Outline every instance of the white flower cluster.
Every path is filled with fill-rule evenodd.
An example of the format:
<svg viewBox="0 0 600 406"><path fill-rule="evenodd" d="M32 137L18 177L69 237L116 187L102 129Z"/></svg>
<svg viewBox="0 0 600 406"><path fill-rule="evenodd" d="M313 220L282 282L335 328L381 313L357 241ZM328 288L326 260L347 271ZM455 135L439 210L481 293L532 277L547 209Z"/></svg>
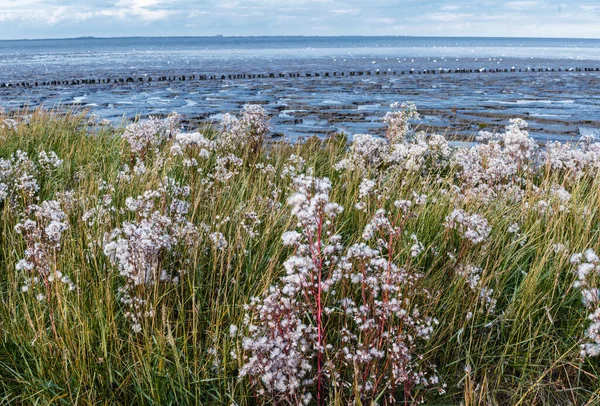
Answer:
<svg viewBox="0 0 600 406"><path fill-rule="evenodd" d="M243 160L237 156L233 154L228 154L223 156L219 156L216 161L216 164L212 173L210 173L205 177L208 179L213 179L220 183L226 183L239 173L239 169L243 164Z"/></svg>
<svg viewBox="0 0 600 406"><path fill-rule="evenodd" d="M309 376L313 369L312 362L314 355L314 328L304 323L301 316L304 309L301 302L288 297L276 287L271 287L268 295L263 299L254 298L246 308L256 318L251 321L247 315L243 322L248 325L248 336L243 339L242 343L244 350L250 353L250 357L244 359L245 364L240 371L240 377L250 376L259 387L258 394L263 397L292 404L310 404L313 395L305 389L313 383Z"/></svg>
<svg viewBox="0 0 600 406"><path fill-rule="evenodd" d="M442 137L435 134L426 139L425 133L418 133L411 139L391 144L389 152L385 158L387 164L393 166L401 167L408 171L415 171L421 168L428 158L432 159L431 169L435 169L437 164L442 164L447 163L451 151L446 143L441 142L441 140L446 140Z"/></svg>
<svg viewBox="0 0 600 406"><path fill-rule="evenodd" d="M369 198L373 195L379 192L375 187L377 185L376 181L371 180L367 178L363 178L359 186L358 196L360 200L354 206L357 210L362 211L366 213L368 208L368 203L370 200Z"/></svg>
<svg viewBox="0 0 600 406"><path fill-rule="evenodd" d="M19 150L13 154L9 160L0 158L0 201L4 201L14 193L22 195L25 200L30 200L36 194L39 189L38 182L36 178L38 172L35 163L28 157L27 153Z"/></svg>
<svg viewBox="0 0 600 406"><path fill-rule="evenodd" d="M227 247L228 243L223 234L219 232L214 232L210 234L209 233L209 237L216 249L220 251L224 251Z"/></svg>
<svg viewBox="0 0 600 406"><path fill-rule="evenodd" d="M482 304L481 312L491 313L494 312L497 302L493 297L494 290L487 287L483 283L481 279L483 271L481 268L470 264L462 265L457 268L456 272L460 277L464 278L471 290L477 293L478 298Z"/></svg>
<svg viewBox="0 0 600 406"><path fill-rule="evenodd" d="M475 195L484 201L489 202L499 197L516 200L521 200L524 193L525 177L540 167L541 156L538 145L526 130L527 124L523 119L511 119L504 133L494 134L487 132L481 132L479 138L480 143L472 148L460 148L454 156L454 162L460 170L457 176L460 182L461 194L465 196Z"/></svg>
<svg viewBox="0 0 600 406"><path fill-rule="evenodd" d="M401 167L408 171L421 170L426 162L430 164L429 169L435 170L449 164L452 153L447 141L443 136L435 134L428 137L422 132L414 134L410 127L409 120L419 118L413 103L405 103L400 106L396 103L391 106L401 111L389 113L383 118L388 125L387 140L367 134L355 134L347 158L343 159L333 167L337 170L364 170L369 168L378 169L389 167Z"/></svg>
<svg viewBox="0 0 600 406"><path fill-rule="evenodd" d="M80 219L86 226L86 236L88 240L88 248L102 246L102 242L97 240L90 232L93 227L99 227L109 222L111 213L116 212L116 207L112 204L113 202L112 194L115 192L115 188L112 184L108 184L106 181L102 181L98 186L98 194L93 197L85 199L86 202L90 202L92 204L87 205Z"/></svg>
<svg viewBox="0 0 600 406"><path fill-rule="evenodd" d="M393 402L397 387L411 390L416 385L424 386L438 384L438 376L426 374L420 367L416 349L417 341L428 339L437 321L421 315L411 299L425 293L416 287L420 274L396 266L392 261L395 252L389 251L384 255L363 243L353 245L342 255L341 237L332 231L334 221L344 209L329 200L331 181L298 174L293 180L294 193L288 200L292 213L296 217L298 229L285 232L282 236L283 245L294 249L294 253L284 263L286 274L276 285L271 286L264 298L254 298L247 307L242 337L243 363L240 375L249 377L251 382L259 386L258 394L271 401L294 404L325 401L326 385L334 385L343 391L358 384L347 396L367 404L377 398L383 390ZM369 235L378 237L376 241L393 240L402 235L400 227L395 226L382 208L371 222ZM414 235L411 255L418 256L424 248ZM357 297L338 297L338 292L363 292ZM328 325L344 326L340 332L325 331ZM339 343L339 348L327 343L327 336L341 335L331 342ZM403 212L399 218L404 219L410 214Z"/></svg>
<svg viewBox="0 0 600 406"><path fill-rule="evenodd" d="M512 222L507 228L507 233L512 235L513 237L513 241L519 241L520 246L524 246L527 241L527 238L526 233L521 233L521 228L519 224L515 222Z"/></svg>
<svg viewBox="0 0 600 406"><path fill-rule="evenodd" d="M577 146L570 143L551 142L547 144L542 156L543 161L554 170L564 173L571 182L575 182L592 171L596 172L600 167L600 142L593 142L593 139L583 138Z"/></svg>
<svg viewBox="0 0 600 406"><path fill-rule="evenodd" d="M590 323L585 332L585 338L587 342L581 345L581 354L585 357L595 357L600 355L600 259L593 249L587 249L584 254L574 254L571 258L571 262L577 266L575 271L577 278L574 286L581 291L583 303L590 313L588 316Z"/></svg>
<svg viewBox="0 0 600 406"><path fill-rule="evenodd" d="M302 173L306 162L303 157L293 154L287 159L287 163L284 166L281 174L281 178L284 179L288 177L291 179Z"/></svg>
<svg viewBox="0 0 600 406"><path fill-rule="evenodd" d="M571 193L566 190L564 186L553 183L542 188L535 185L530 185L530 191L536 194L537 200L532 204L528 201L524 202L524 207L535 211L541 215L545 215L549 216L559 212L569 212L569 203L571 199Z"/></svg>
<svg viewBox="0 0 600 406"><path fill-rule="evenodd" d="M45 151L40 151L38 155L38 163L40 168L45 172L50 172L59 168L62 166L63 162L57 155L54 151L48 153Z"/></svg>
<svg viewBox="0 0 600 406"><path fill-rule="evenodd" d="M568 205L571 199L571 193L566 190L564 186L556 184L552 184L549 191L550 199L558 203L558 209L560 212L564 212L568 211Z"/></svg>
<svg viewBox="0 0 600 406"><path fill-rule="evenodd" d="M249 211L244 214L244 218L241 224L242 229L245 231L250 238L254 238L260 235L256 228L262 224L262 220L259 217L257 213L253 211Z"/></svg>
<svg viewBox="0 0 600 406"><path fill-rule="evenodd" d="M368 236L387 243L378 243L380 249L374 249L363 243L355 244L348 249L341 266L344 279L350 283L349 291L361 292L360 301L347 297L340 300L338 305L343 311L342 316L344 328L340 331L342 346L339 352L339 373L342 382L355 382L360 403L367 405L383 393L388 404L397 402L394 388L403 387L406 400L415 386L433 386L439 383L438 375L426 373L417 350L417 341L430 339L437 320L421 314L415 302L416 297L427 297L427 293L417 286L422 275L409 268L400 268L393 263L394 254L394 240L403 235L381 209L370 223L374 225ZM410 249L412 257L419 255L424 248L414 236L410 236L414 243ZM357 383L355 377L361 377Z"/></svg>
<svg viewBox="0 0 600 406"><path fill-rule="evenodd" d="M411 130L410 120L419 120L419 115L415 104L411 102L405 102L401 104L397 103L391 103L390 107L392 111L387 113L383 118L383 121L387 126L386 138L392 143L399 141L411 135L412 128Z"/></svg>
<svg viewBox="0 0 600 406"><path fill-rule="evenodd" d="M491 231L491 228L488 224L487 220L482 215L476 214L470 214L461 209L455 209L446 217L445 226L448 230L455 230L465 239L474 244L478 244L486 241Z"/></svg>
<svg viewBox="0 0 600 406"><path fill-rule="evenodd" d="M243 349L250 354L244 356L244 365L240 372L240 376L249 376L261 385L258 393L277 402L282 401L292 404L309 404L312 398L309 388L316 383L322 388L325 371L323 357L325 346L323 295L340 279L339 271L333 271L339 258L337 254L342 248L339 236L331 234L332 221L342 210L341 206L328 201L332 182L325 178L321 179L299 174L293 181L295 192L288 200L292 213L297 219L301 232L291 231L284 233L282 237L284 245L295 247L295 253L284 262L286 273L278 285L271 287L265 299L253 298L252 303L246 307L248 312L246 319L248 335L243 339ZM317 367L313 368L313 359L317 357ZM321 388L318 392L317 398L323 394Z"/></svg>
<svg viewBox="0 0 600 406"><path fill-rule="evenodd" d="M364 178L359 186L359 199L363 199L367 197L371 194L371 192L376 185L376 182L372 180Z"/></svg>
<svg viewBox="0 0 600 406"><path fill-rule="evenodd" d="M344 159L334 166L336 170L350 169L351 170L370 167L377 168L384 162L384 157L386 153L388 144L385 139L380 138L367 134L356 134L353 138L353 144L350 146L349 157Z"/></svg>
<svg viewBox="0 0 600 406"><path fill-rule="evenodd" d="M181 118L178 114L174 113L163 119L152 117L130 125L128 125L122 136L129 144L132 152L138 156L143 157L150 151L155 149L168 139L178 133L178 125Z"/></svg>
<svg viewBox="0 0 600 406"><path fill-rule="evenodd" d="M29 157L25 151L18 150L8 159L0 158L0 203L10 197L13 204L17 197L21 197L26 205L31 203L33 198L39 190L39 184L38 177L40 174L45 175L49 175L62 165L62 160L52 151L48 153L44 151L39 152L37 163Z"/></svg>
<svg viewBox="0 0 600 406"><path fill-rule="evenodd" d="M562 188L586 175L594 177L600 167L600 143L584 137L579 144L551 142L542 150L526 130L527 124L523 119L512 119L502 134L480 133L480 143L473 147L457 149L453 162L460 168L457 177L460 183L460 194L465 197L474 195L479 199L490 202L498 198L521 201L527 187L531 185L530 178L547 170L565 174L566 181ZM549 204L545 201L532 208L542 205L544 210Z"/></svg>
<svg viewBox="0 0 600 406"><path fill-rule="evenodd" d="M513 159L504 154L500 144L496 142L491 142L486 144L479 144L471 148L467 148L459 149L455 155L454 160L460 169L457 175L461 195L466 196L474 195L484 201L491 201L499 196L505 195L508 190L520 180L517 175L518 169L518 165Z"/></svg>
<svg viewBox="0 0 600 406"><path fill-rule="evenodd" d="M251 104L247 104L243 106L241 118L237 118L229 113L225 114L222 119L222 135L219 141L225 147L235 150L241 148L247 148L254 153L258 152L262 147L265 137L271 129L270 119L261 105Z"/></svg>
<svg viewBox="0 0 600 406"><path fill-rule="evenodd" d="M323 326L323 296L339 278L339 273L332 272L338 258L336 254L341 248L339 236L330 234L331 222L342 210L341 206L329 202L330 180L299 175L292 181L296 192L287 200L302 232L290 231L282 235L284 245L295 247L295 254L285 261L286 275L277 286L272 286L264 299L254 298L246 308L248 312L246 319L248 335L243 341L243 349L251 354L245 356L240 375L255 378L260 385L259 394L278 402L283 401L293 404L310 404L312 397L309 388L317 382L322 387L324 376L323 353L326 347ZM315 377L312 362L315 356L318 360ZM313 315L307 321L307 315Z"/></svg>
<svg viewBox="0 0 600 406"><path fill-rule="evenodd" d="M18 127L18 123L16 120L12 119L3 119L0 123L0 128L6 129L12 131L16 131Z"/></svg>
<svg viewBox="0 0 600 406"><path fill-rule="evenodd" d="M386 210L382 208L383 209L378 209L376 213L365 227L364 232L363 230L362 238L367 241L373 238L378 232L382 232L389 236L394 236L400 234L402 230L400 227L394 227L390 221L387 216Z"/></svg>
<svg viewBox="0 0 600 406"><path fill-rule="evenodd" d="M163 259L179 245L194 245L197 235L196 227L185 219L190 205L182 199L189 195L189 187L180 185L171 179L166 178L159 189L146 191L142 196L126 198L126 209L135 215L135 220L125 222L104 238L104 252L112 264L116 266L126 283L120 288L121 300L129 309L125 317L131 321L134 332L141 331L143 318L153 316L153 304L149 302L148 291L143 287L166 281L178 282L181 270L173 268L174 264Z"/></svg>
<svg viewBox="0 0 600 406"><path fill-rule="evenodd" d="M531 138L526 130L529 124L522 119L517 118L515 119L510 119L505 132L501 137L501 141L504 146L504 151L516 161L519 162L525 162L535 157L538 150L538 144Z"/></svg>
<svg viewBox="0 0 600 406"><path fill-rule="evenodd" d="M191 167L198 166L198 159L209 159L216 146L215 142L208 139L198 132L192 133L182 133L176 134L172 145L170 151L172 155L181 156L185 156L184 166Z"/></svg>
<svg viewBox="0 0 600 406"><path fill-rule="evenodd" d="M65 231L70 227L66 214L57 200L44 201L39 205L33 205L27 208L27 212L31 213L31 217L17 224L15 230L22 235L26 245L24 256L16 265L16 269L25 273L25 282L21 289L25 292L30 290L38 292L38 298L41 297L50 299L52 290L49 285L55 282L61 282L67 286L69 290L74 290L75 286L68 276L63 274L59 269L57 254L61 248L61 240Z"/></svg>

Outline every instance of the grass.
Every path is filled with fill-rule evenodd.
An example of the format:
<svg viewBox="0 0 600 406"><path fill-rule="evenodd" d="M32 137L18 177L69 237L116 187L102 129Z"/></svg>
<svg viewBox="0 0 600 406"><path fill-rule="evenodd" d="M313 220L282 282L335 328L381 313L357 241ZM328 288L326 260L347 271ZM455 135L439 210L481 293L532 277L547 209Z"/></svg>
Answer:
<svg viewBox="0 0 600 406"><path fill-rule="evenodd" d="M69 214L69 226L56 260L59 267L78 287L75 292L57 291L53 305L56 335L52 334L47 304L20 290L25 276L14 267L23 256L24 241L14 228L24 217L25 204L1 202L0 271L0 404L166 404L258 404L247 379L237 379L240 362L230 355L240 344L229 335L229 325L243 325L244 305L267 290L284 272L282 264L291 253L281 242L281 234L296 227L285 201L290 193L290 176L281 176L292 154L303 158L316 176L332 179L331 200L346 208L336 224L346 246L357 241L378 205L370 200L367 214L354 209L360 183L365 176L377 177L380 188L386 187L391 199L411 199L414 192L428 195L428 202L406 226L406 235L416 234L427 250L415 264L426 275L420 283L432 296L421 308L440 321L431 338L421 349L425 360L436 365L442 381L447 385L445 394L421 391L428 404L500 405L515 404L600 404L599 360L579 357L579 349L585 330L587 313L577 289L569 254L600 247L600 178L596 172L570 185L563 174L545 170L528 180L541 187L565 183L572 195L566 211L543 216L529 208L539 199L539 191L526 186L523 198L515 203L503 198L489 203L467 198L466 210L484 215L493 229L487 244L462 251L460 242L443 227L446 216L455 208L454 194L445 192L456 182L454 171L418 173L395 169L381 176L374 168L367 171L334 171L333 166L347 155L347 139L341 136L295 144L279 142L266 146L258 156L239 151L245 162L228 182L207 187L201 175L174 159L161 166L151 156L146 159L147 172L130 182L116 180L124 164L133 164L127 142L118 136L122 130L106 129L90 134L83 115L60 116L37 110L28 125L22 124L15 130L0 127L0 157L8 158L19 149L35 157L40 150L53 151L65 162L58 170L39 178L39 201L58 198L61 192L72 191L76 200ZM156 314L136 335L124 317L117 291L123 279L102 252L105 235L130 217L122 211L126 198L156 187L165 175L191 186L189 221L222 233L229 244L225 250L216 249L205 232L198 232L196 245L161 260L178 262L185 271L179 284L155 291ZM455 273L455 266L447 253L457 249L463 260L483 268L482 281L491 288L498 303L496 313L479 313L481 301ZM108 192L116 209L106 220L89 227L80 217L102 198L98 187L106 181L115 187ZM251 237L242 226L248 212L255 212L261 222L256 228L259 236ZM522 226L518 239L505 231L513 221ZM214 157L199 163L205 175L215 166ZM400 264L409 256L408 245L402 245L397 256ZM257 164L273 165L274 173L257 169ZM567 251L554 253L556 243L566 244ZM330 404L344 404L343 398L330 397ZM588 216L581 215L585 207L593 208ZM169 141L160 150L168 151Z"/></svg>

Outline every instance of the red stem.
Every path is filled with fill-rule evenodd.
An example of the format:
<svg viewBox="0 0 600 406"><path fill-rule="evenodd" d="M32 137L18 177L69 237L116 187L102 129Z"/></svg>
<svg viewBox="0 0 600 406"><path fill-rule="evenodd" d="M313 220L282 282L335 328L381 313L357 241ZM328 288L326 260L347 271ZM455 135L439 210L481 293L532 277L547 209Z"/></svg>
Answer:
<svg viewBox="0 0 600 406"><path fill-rule="evenodd" d="M316 221L318 222L317 241L317 250L318 254L317 272L318 283L317 288L317 339L318 343L317 364L317 405L319 406L323 405L324 398L322 376L323 353L322 349L324 344L323 343L322 308L321 296L322 294L322 287L321 283L322 279L322 268L323 264L322 262L321 243L323 227L323 218L321 217Z"/></svg>

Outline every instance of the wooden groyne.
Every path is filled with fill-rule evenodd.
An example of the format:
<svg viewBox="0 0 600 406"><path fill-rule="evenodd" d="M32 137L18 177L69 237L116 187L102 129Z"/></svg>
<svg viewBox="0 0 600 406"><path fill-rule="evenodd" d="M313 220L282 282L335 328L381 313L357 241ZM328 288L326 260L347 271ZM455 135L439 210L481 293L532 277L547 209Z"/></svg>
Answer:
<svg viewBox="0 0 600 406"><path fill-rule="evenodd" d="M600 67L579 67L575 68L498 68L488 69L484 68L476 69L427 69L421 70L417 69L403 70L365 70L342 72L335 71L325 72L248 73L219 75L192 75L127 77L105 78L95 78L50 80L4 82L0 83L0 88L27 88L92 85L113 85L158 82L212 81L266 79L301 78L322 78L388 75L440 75L473 74L532 73L555 72L565 73L582 72L600 72Z"/></svg>

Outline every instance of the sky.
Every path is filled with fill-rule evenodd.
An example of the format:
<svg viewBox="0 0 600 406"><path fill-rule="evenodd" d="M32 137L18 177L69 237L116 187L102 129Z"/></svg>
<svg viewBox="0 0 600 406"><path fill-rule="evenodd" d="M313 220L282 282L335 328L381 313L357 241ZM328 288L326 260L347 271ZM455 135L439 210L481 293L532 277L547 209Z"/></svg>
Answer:
<svg viewBox="0 0 600 406"><path fill-rule="evenodd" d="M43 38L66 38L86 36L107 37L132 36L193 36L232 35L250 36L275 35L370 35L550 37L600 38L600 0L524 0L510 1L488 0L291 0L0 0L0 39Z"/></svg>

